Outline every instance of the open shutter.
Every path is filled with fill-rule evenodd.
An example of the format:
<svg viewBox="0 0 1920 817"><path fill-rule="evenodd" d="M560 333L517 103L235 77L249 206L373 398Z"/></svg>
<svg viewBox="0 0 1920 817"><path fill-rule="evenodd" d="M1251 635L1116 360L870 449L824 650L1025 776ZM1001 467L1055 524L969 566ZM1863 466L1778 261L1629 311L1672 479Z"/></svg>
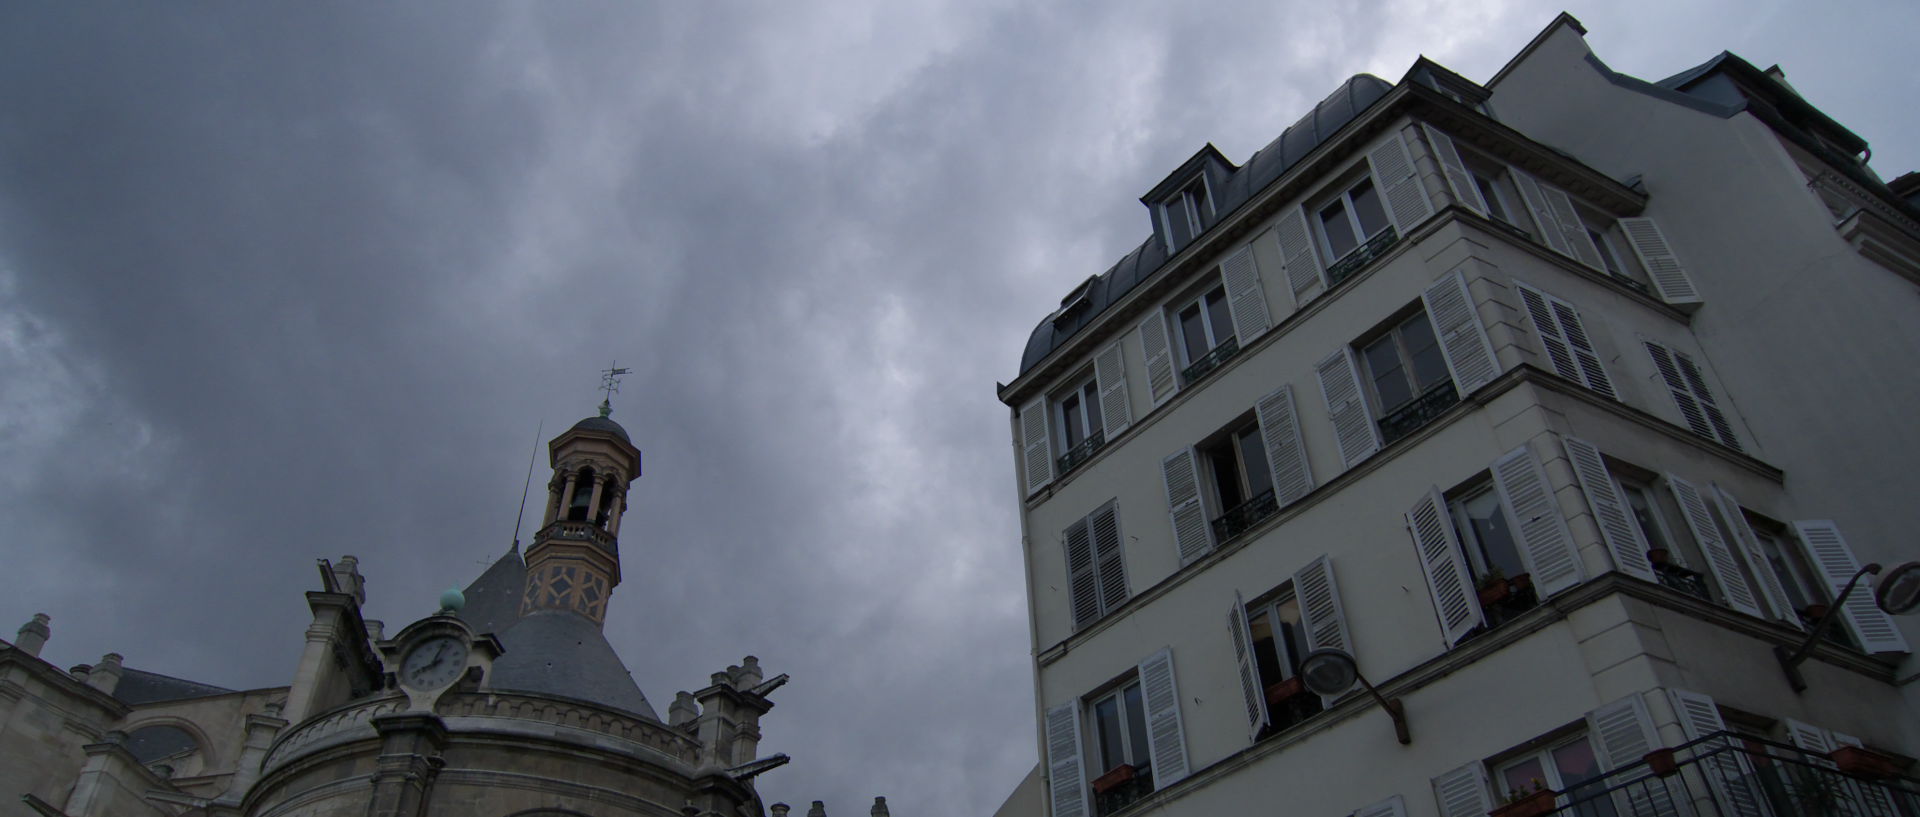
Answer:
<svg viewBox="0 0 1920 817"><path fill-rule="evenodd" d="M1889 789L1878 784L1859 780L1848 780L1847 785L1851 787L1855 802L1851 811L1863 817L1870 815L1893 815L1902 813L1892 803ZM1842 747L1864 748L1863 742L1856 737L1838 732L1829 732L1828 736L1834 749Z"/></svg>
<svg viewBox="0 0 1920 817"><path fill-rule="evenodd" d="M1794 527L1811 560L1827 581L1832 596L1836 597L1861 567L1833 521L1828 520L1795 521ZM1841 607L1842 616L1865 651L1872 653L1909 651L1908 644L1891 618L1877 606L1869 577L1863 580Z"/></svg>
<svg viewBox="0 0 1920 817"><path fill-rule="evenodd" d="M1086 817L1088 800L1081 758L1081 732L1078 702L1072 702L1047 709L1046 714L1048 781L1051 803L1051 817Z"/></svg>
<svg viewBox="0 0 1920 817"><path fill-rule="evenodd" d="M1145 370L1147 374L1150 396L1156 407L1178 391L1178 385L1170 342L1164 315L1160 310L1154 310L1140 325L1139 329Z"/></svg>
<svg viewBox="0 0 1920 817"><path fill-rule="evenodd" d="M1395 795L1387 799L1361 808L1355 811L1351 817L1406 817L1403 799L1400 795Z"/></svg>
<svg viewBox="0 0 1920 817"><path fill-rule="evenodd" d="M1481 763L1475 761L1433 778L1432 783L1439 817L1485 817L1492 808L1489 796L1485 770Z"/></svg>
<svg viewBox="0 0 1920 817"><path fill-rule="evenodd" d="M1721 747L1715 743L1695 746L1692 754L1701 760L1707 780L1718 802L1724 804L1724 817L1770 817L1760 792L1755 789L1752 777L1755 771L1743 752L1714 751ZM1727 729L1712 699L1708 695L1681 689L1670 689L1669 693L1687 741L1693 742Z"/></svg>
<svg viewBox="0 0 1920 817"><path fill-rule="evenodd" d="M1569 257L1573 257L1573 251L1567 245L1565 235L1561 230L1557 219L1551 210L1541 186L1533 176L1517 170L1512 170L1512 177L1518 190L1536 225L1535 238L1556 252Z"/></svg>
<svg viewBox="0 0 1920 817"><path fill-rule="evenodd" d="M1345 466L1349 468L1376 452L1381 446L1377 431L1362 393L1357 367L1350 348L1343 347L1316 365L1317 373Z"/></svg>
<svg viewBox="0 0 1920 817"><path fill-rule="evenodd" d="M1589 737L1603 770L1611 771L1640 762L1645 754L1661 746L1641 695L1636 693L1587 713ZM1672 817L1677 814L1673 795L1659 784L1643 787L1631 787L1615 793L1615 803L1621 814L1633 817Z"/></svg>
<svg viewBox="0 0 1920 817"><path fill-rule="evenodd" d="M1657 578L1646 554L1648 547L1626 501L1605 465L1601 452L1591 443L1572 437L1563 437L1562 442L1615 567L1621 573L1655 583Z"/></svg>
<svg viewBox="0 0 1920 817"><path fill-rule="evenodd" d="M1553 212L1559 229L1572 257L1594 270L1605 272L1604 264L1571 198L1565 191L1543 184L1541 190L1548 206Z"/></svg>
<svg viewBox="0 0 1920 817"><path fill-rule="evenodd" d="M1702 299L1690 278L1681 266L1660 229L1651 218L1620 218L1618 223L1649 276L1656 292L1663 301L1672 304L1689 304L1700 303Z"/></svg>
<svg viewBox="0 0 1920 817"><path fill-rule="evenodd" d="M1714 440L1714 432L1686 379L1682 376L1671 351L1663 345L1650 341L1642 341L1660 376L1683 419L1691 431L1698 436Z"/></svg>
<svg viewBox="0 0 1920 817"><path fill-rule="evenodd" d="M1806 752L1824 755L1831 751L1833 747L1826 730L1788 717L1785 721L1786 730L1791 743Z"/></svg>
<svg viewBox="0 0 1920 817"><path fill-rule="evenodd" d="M1240 346L1244 349L1271 327L1271 318L1251 243L1222 263L1221 270L1234 332Z"/></svg>
<svg viewBox="0 0 1920 817"><path fill-rule="evenodd" d="M1353 648L1329 557L1323 554L1296 572L1293 578L1309 649L1335 648L1352 654Z"/></svg>
<svg viewBox="0 0 1920 817"><path fill-rule="evenodd" d="M1492 463L1491 471L1502 505L1509 517L1522 558L1527 564L1534 586L1540 597L1545 598L1572 587L1584 580L1584 571L1567 525L1556 503L1554 491L1541 464L1529 445L1523 444Z"/></svg>
<svg viewBox="0 0 1920 817"><path fill-rule="evenodd" d="M1708 566L1719 584L1726 602L1733 609L1759 617L1765 617L1733 551L1731 545L1724 540L1702 495L1691 483L1670 474L1664 478L1682 511L1687 527L1705 555Z"/></svg>
<svg viewBox="0 0 1920 817"><path fill-rule="evenodd" d="M1311 298L1323 283L1323 272L1313 244L1303 207L1296 207L1287 211L1277 222L1276 232L1287 280L1297 308Z"/></svg>
<svg viewBox="0 0 1920 817"><path fill-rule="evenodd" d="M1054 457L1052 453L1045 397L1035 399L1022 408L1020 412L1024 470L1026 479L1026 493L1031 494L1052 481L1054 474Z"/></svg>
<svg viewBox="0 0 1920 817"><path fill-rule="evenodd" d="M1446 644L1450 646L1483 623L1484 618L1461 552L1452 523L1438 489L1434 487L1407 514L1408 527L1425 573Z"/></svg>
<svg viewBox="0 0 1920 817"><path fill-rule="evenodd" d="M1432 213L1431 203L1419 178L1402 135L1395 133L1367 154L1375 184L1388 208L1389 215L1402 238L1406 237Z"/></svg>
<svg viewBox="0 0 1920 817"><path fill-rule="evenodd" d="M1067 563L1069 596L1076 629L1100 618L1100 606L1097 577L1089 523L1087 519L1082 519L1066 529L1063 535L1064 549Z"/></svg>
<svg viewBox="0 0 1920 817"><path fill-rule="evenodd" d="M1707 488L1714 506L1734 540L1731 544L1746 560L1756 584L1760 599L1772 616L1797 628L1800 624L1798 613L1793 608L1779 576L1774 572L1737 500L1715 483Z"/></svg>
<svg viewBox="0 0 1920 817"><path fill-rule="evenodd" d="M1702 372L1694 361L1683 353L1674 350L1673 357L1675 365L1687 385L1691 390L1715 436L1722 443L1736 450L1741 450L1738 440L1728 420L1719 408Z"/></svg>
<svg viewBox="0 0 1920 817"><path fill-rule="evenodd" d="M1139 668L1144 701L1150 756L1155 788L1162 789L1189 775L1189 765L1179 709L1179 699L1170 648L1165 648L1140 663Z"/></svg>
<svg viewBox="0 0 1920 817"><path fill-rule="evenodd" d="M1130 425L1132 417L1121 342L1117 341L1095 355L1095 368L1104 436L1109 440L1114 439Z"/></svg>
<svg viewBox="0 0 1920 817"><path fill-rule="evenodd" d="M1291 386L1284 385L1256 402L1256 417L1260 427L1278 505L1284 507L1300 499L1313 489L1314 485L1295 411Z"/></svg>
<svg viewBox="0 0 1920 817"><path fill-rule="evenodd" d="M1123 540L1118 529L1116 503L1110 502L1090 515L1088 526L1092 541L1093 559L1100 599L1099 608L1102 616L1123 604L1129 595L1123 557Z"/></svg>
<svg viewBox="0 0 1920 817"><path fill-rule="evenodd" d="M1482 217L1488 217L1487 206L1472 176L1459 156L1451 137L1422 122L1422 127L1442 169L1448 185L1458 203Z"/></svg>
<svg viewBox="0 0 1920 817"><path fill-rule="evenodd" d="M1464 398L1499 375L1500 367L1485 329L1476 310L1463 273L1455 272L1429 286L1421 295L1434 332L1442 348L1446 362L1460 396Z"/></svg>
<svg viewBox="0 0 1920 817"><path fill-rule="evenodd" d="M1191 448L1185 448L1163 459L1163 472L1174 539L1183 565L1211 550L1211 531L1199 493L1196 456Z"/></svg>
<svg viewBox="0 0 1920 817"><path fill-rule="evenodd" d="M1229 636L1232 640L1236 657L1238 673L1249 723L1249 742L1257 740L1259 731L1268 720L1264 690L1259 680L1249 628L1248 618L1242 597L1236 589L1233 604L1228 613Z"/></svg>

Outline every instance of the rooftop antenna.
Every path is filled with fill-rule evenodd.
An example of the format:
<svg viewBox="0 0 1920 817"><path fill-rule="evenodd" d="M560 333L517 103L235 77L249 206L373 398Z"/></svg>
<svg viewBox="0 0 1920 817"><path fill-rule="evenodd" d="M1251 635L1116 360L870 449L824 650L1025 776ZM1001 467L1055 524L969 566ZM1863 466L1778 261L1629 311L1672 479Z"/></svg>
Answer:
<svg viewBox="0 0 1920 817"><path fill-rule="evenodd" d="M600 407L600 416L604 418L611 415L611 396L619 391L620 377L629 373L629 368L617 367L617 361L614 361L610 368L601 372L602 382L600 389L607 394Z"/></svg>
<svg viewBox="0 0 1920 817"><path fill-rule="evenodd" d="M525 507L530 489L531 478L539 447L540 439L543 434L544 426L544 418L538 424L532 451L530 455L525 484L523 486L523 494L518 511L511 552L517 551L519 546L519 535L523 521Z"/></svg>

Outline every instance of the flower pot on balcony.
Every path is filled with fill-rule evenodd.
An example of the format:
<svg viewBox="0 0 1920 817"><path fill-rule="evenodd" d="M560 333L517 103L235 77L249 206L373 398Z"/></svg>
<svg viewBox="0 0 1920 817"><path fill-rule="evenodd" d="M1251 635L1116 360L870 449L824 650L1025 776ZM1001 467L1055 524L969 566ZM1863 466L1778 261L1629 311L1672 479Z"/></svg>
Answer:
<svg viewBox="0 0 1920 817"><path fill-rule="evenodd" d="M1267 705L1270 709L1276 708L1288 700L1305 692L1304 683L1298 675L1265 687L1265 694Z"/></svg>
<svg viewBox="0 0 1920 817"><path fill-rule="evenodd" d="M1540 817L1555 810L1557 792L1547 789L1542 789L1513 800L1488 812L1489 817Z"/></svg>
<svg viewBox="0 0 1920 817"><path fill-rule="evenodd" d="M1516 593L1520 593L1532 589L1533 584L1529 573L1521 573L1516 575L1509 580L1511 587L1511 592Z"/></svg>
<svg viewBox="0 0 1920 817"><path fill-rule="evenodd" d="M1671 563L1671 555L1669 550L1665 548L1655 548L1647 551L1647 556L1650 562L1654 565L1667 565Z"/></svg>
<svg viewBox="0 0 1920 817"><path fill-rule="evenodd" d="M1651 772L1655 775L1661 777L1666 777L1677 773L1677 761L1674 750L1670 748L1661 748L1648 753L1643 758Z"/></svg>
<svg viewBox="0 0 1920 817"><path fill-rule="evenodd" d="M1892 755L1860 747L1842 746L1829 753L1829 757L1843 773L1861 778L1882 779L1898 776L1912 761L1902 759Z"/></svg>
<svg viewBox="0 0 1920 817"><path fill-rule="evenodd" d="M1135 767L1129 764L1123 764L1118 766L1092 781L1090 786L1094 793L1103 794L1132 780L1135 774Z"/></svg>
<svg viewBox="0 0 1920 817"><path fill-rule="evenodd" d="M1511 594L1510 582L1504 579L1495 579L1488 581L1483 581L1478 590L1478 598L1483 607L1499 603L1507 598Z"/></svg>
<svg viewBox="0 0 1920 817"><path fill-rule="evenodd" d="M1830 609L1828 605L1824 604L1813 603L1806 606L1804 610L1804 614L1808 620L1816 622L1827 615Z"/></svg>

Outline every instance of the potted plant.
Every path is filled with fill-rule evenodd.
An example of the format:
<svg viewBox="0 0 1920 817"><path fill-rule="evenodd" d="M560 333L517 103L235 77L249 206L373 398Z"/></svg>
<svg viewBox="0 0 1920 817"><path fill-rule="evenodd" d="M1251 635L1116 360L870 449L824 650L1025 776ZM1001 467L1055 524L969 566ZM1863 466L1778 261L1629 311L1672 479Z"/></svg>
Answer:
<svg viewBox="0 0 1920 817"><path fill-rule="evenodd" d="M1652 564L1658 566L1662 566L1670 564L1671 556L1669 549L1665 548L1654 548L1647 551L1647 557Z"/></svg>
<svg viewBox="0 0 1920 817"><path fill-rule="evenodd" d="M1912 762L1909 758L1904 762L1896 756L1857 746L1842 746L1829 753L1829 757L1838 767L1842 773L1869 779L1883 779L1898 776L1904 768Z"/></svg>
<svg viewBox="0 0 1920 817"><path fill-rule="evenodd" d="M1547 788L1539 778L1533 778L1519 789L1513 790L1508 793L1503 804L1488 812L1489 817L1540 817L1555 810L1557 792Z"/></svg>
<svg viewBox="0 0 1920 817"><path fill-rule="evenodd" d="M1677 762L1674 749L1670 748L1660 748L1646 754L1643 758L1654 775L1661 777L1671 776L1677 772Z"/></svg>
<svg viewBox="0 0 1920 817"><path fill-rule="evenodd" d="M1483 576L1477 586L1479 601L1484 606L1495 604L1505 599L1510 593L1509 583L1503 571L1497 567L1493 567Z"/></svg>
<svg viewBox="0 0 1920 817"><path fill-rule="evenodd" d="M1509 582L1512 593L1520 593L1530 590L1533 586L1530 573L1522 573L1514 575Z"/></svg>
<svg viewBox="0 0 1920 817"><path fill-rule="evenodd" d="M1103 794L1119 786L1132 780L1135 774L1135 767L1130 764L1121 764L1092 781L1090 786L1094 793Z"/></svg>
<svg viewBox="0 0 1920 817"><path fill-rule="evenodd" d="M1265 688L1266 701L1269 708L1275 707L1305 691L1304 684L1300 676L1296 675L1283 681L1270 685Z"/></svg>

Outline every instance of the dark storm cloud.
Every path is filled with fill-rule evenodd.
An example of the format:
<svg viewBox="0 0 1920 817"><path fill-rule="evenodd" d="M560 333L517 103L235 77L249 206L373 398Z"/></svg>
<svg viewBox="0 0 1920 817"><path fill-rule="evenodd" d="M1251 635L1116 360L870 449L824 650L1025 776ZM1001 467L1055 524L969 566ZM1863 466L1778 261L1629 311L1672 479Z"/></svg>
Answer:
<svg viewBox="0 0 1920 817"><path fill-rule="evenodd" d="M396 629L506 549L536 421L549 437L594 408L593 373L615 359L632 368L615 411L647 456L623 532L624 574L607 631L657 708L748 652L794 678L765 724L764 750L793 753L794 764L759 779L768 800L822 800L842 815L885 793L900 814L987 814L1035 761L1027 634L1006 418L991 385L1011 376L1028 331L1065 290L1129 250L1147 231L1136 197L1208 140L1242 161L1348 75L1365 69L1395 80L1420 50L1482 80L1558 11L1382 3L1331 11L1260 4L1199 14L1149 6L847 5L828 13L778 6L454 3L339 7L32 4L0 10L0 498L9 579L0 626L53 613L52 659L78 663L115 649L133 666L231 686L284 684L296 658L313 558L357 554L370 578L370 609ZM1646 20L1586 18L1601 53L1625 71L1677 70L1733 44L1702 35L1653 52ZM1870 139L1886 134L1833 109Z"/></svg>

